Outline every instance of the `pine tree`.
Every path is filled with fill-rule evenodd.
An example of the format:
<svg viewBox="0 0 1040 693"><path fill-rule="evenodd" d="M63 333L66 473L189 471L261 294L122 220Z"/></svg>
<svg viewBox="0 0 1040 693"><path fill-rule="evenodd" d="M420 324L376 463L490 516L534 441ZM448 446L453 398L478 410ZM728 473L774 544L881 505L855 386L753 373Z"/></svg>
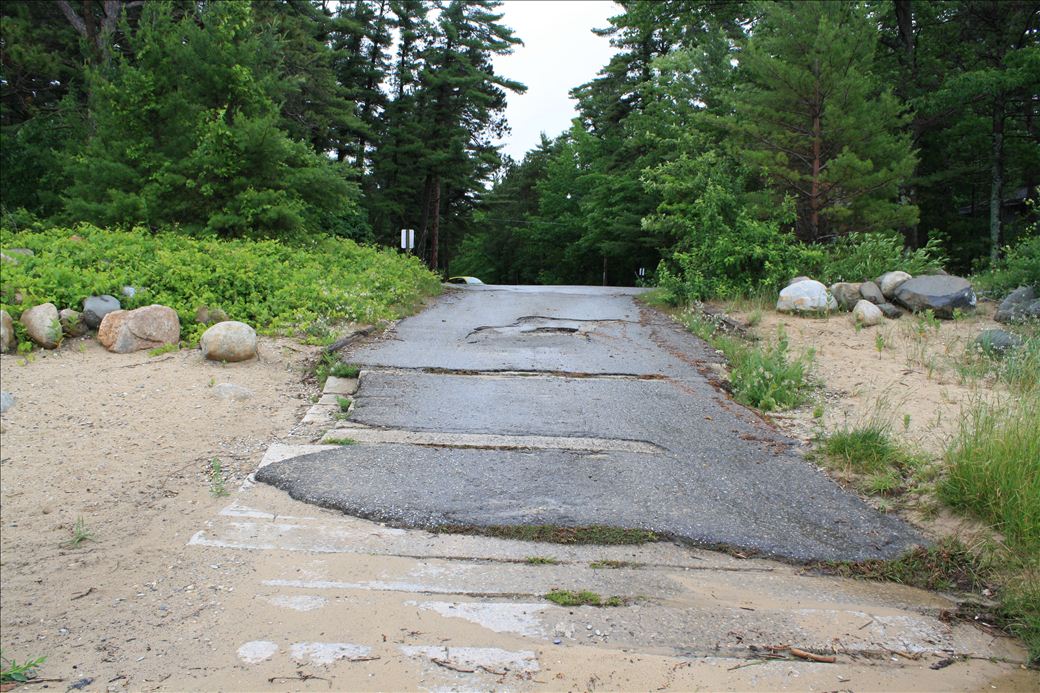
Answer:
<svg viewBox="0 0 1040 693"><path fill-rule="evenodd" d="M745 80L736 94L736 112L731 121L732 133L739 135L739 157L767 179L780 198L788 194L795 199L797 213L796 234L805 241L816 241L857 231L885 230L911 226L917 222L917 208L897 201L898 188L912 173L915 159L907 136L901 129L908 119L902 106L888 89L882 88L872 70L876 34L862 6L848 2L821 3L770 3L766 7L740 60Z"/></svg>

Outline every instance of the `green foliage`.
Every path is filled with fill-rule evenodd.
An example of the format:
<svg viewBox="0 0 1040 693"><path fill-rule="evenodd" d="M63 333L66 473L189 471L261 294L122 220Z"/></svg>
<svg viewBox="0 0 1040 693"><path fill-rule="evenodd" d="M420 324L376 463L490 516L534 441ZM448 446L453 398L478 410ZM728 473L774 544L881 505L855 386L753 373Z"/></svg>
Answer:
<svg viewBox="0 0 1040 693"><path fill-rule="evenodd" d="M931 239L922 247L915 250L905 249L902 237L893 233L878 232L874 233L853 233L839 239L833 243L822 247L823 253L822 261L815 269L807 268L813 276L828 285L841 281L856 282L875 279L885 272L897 270L905 271L912 275L932 274L943 268L947 260L938 239Z"/></svg>
<svg viewBox="0 0 1040 693"><path fill-rule="evenodd" d="M327 437L322 439L322 444L345 446L350 446L358 443L355 439L344 437Z"/></svg>
<svg viewBox="0 0 1040 693"><path fill-rule="evenodd" d="M1004 535L1009 544L1033 555L1040 555L1040 425L1040 397L1035 390L1002 406L978 405L963 418L960 431L945 455L949 470L939 487L940 497L953 507L971 513L992 524Z"/></svg>
<svg viewBox="0 0 1040 693"><path fill-rule="evenodd" d="M792 408L804 402L809 385L808 379L812 355L811 351L799 358L789 359L789 343L781 328L776 345L764 347L748 347L726 353L731 362L730 377L734 395L738 401L766 412Z"/></svg>
<svg viewBox="0 0 1040 693"><path fill-rule="evenodd" d="M342 362L337 362L331 366L329 373L331 376L341 378L354 379L358 378L360 371L360 367Z"/></svg>
<svg viewBox="0 0 1040 693"><path fill-rule="evenodd" d="M29 247L36 253L17 265L5 266L0 287L3 307L15 317L27 307L49 301L60 307L79 307L86 296L108 293L118 296L123 285L143 287L134 297L123 302L127 309L156 302L174 308L180 317L183 341L194 343L206 327L193 321L198 306L220 306L231 318L251 324L264 333L289 333L326 322L342 320L368 323L399 316L401 308L419 297L440 292L439 281L414 258L355 244L351 240L320 236L296 245L275 241L196 239L173 233L151 234L143 230L111 231L84 224L76 227L14 232L0 230L2 245ZM16 290L26 297L21 305L12 303Z"/></svg>
<svg viewBox="0 0 1040 693"><path fill-rule="evenodd" d="M179 350L179 344L166 344L152 349L148 351L149 357L155 357Z"/></svg>
<svg viewBox="0 0 1040 693"><path fill-rule="evenodd" d="M0 683L26 683L37 677L37 670L45 661L47 657L41 657L20 663L15 660L4 658L0 652Z"/></svg>
<svg viewBox="0 0 1040 693"><path fill-rule="evenodd" d="M988 585L993 575L993 567L983 556L969 548L958 539L948 538L929 548L918 547L893 560L870 560L859 562L846 562L826 563L819 566L826 571L844 576L897 583L932 590L948 590L977 591Z"/></svg>
<svg viewBox="0 0 1040 693"><path fill-rule="evenodd" d="M615 596L604 599L597 593L585 590L576 592L567 590L552 590L543 597L559 606L570 607L584 606L605 607L614 607L623 606L625 602L621 597Z"/></svg>
<svg viewBox="0 0 1040 693"><path fill-rule="evenodd" d="M909 465L911 459L899 446L892 437L890 426L876 417L861 426L843 428L829 435L824 442L823 450L831 461L859 474L885 474L893 470L901 469Z"/></svg>
<svg viewBox="0 0 1040 693"><path fill-rule="evenodd" d="M559 560L553 557L537 556L529 556L524 559L524 563L531 565L556 565L561 564Z"/></svg>
<svg viewBox="0 0 1040 693"><path fill-rule="evenodd" d="M341 396L337 396L336 399L338 405L341 412L345 413L349 412L352 402L350 398Z"/></svg>
<svg viewBox="0 0 1040 693"><path fill-rule="evenodd" d="M1028 285L1040 288L1040 235L1033 235L1022 240L1017 244L1005 249L1005 256L996 266L973 277L973 284L979 288L997 296L1002 296L1021 286Z"/></svg>
<svg viewBox="0 0 1040 693"><path fill-rule="evenodd" d="M85 520L78 516L71 530L71 537L67 541L62 543L62 546L69 548L76 548L86 541L94 541L95 537L92 530L86 525Z"/></svg>

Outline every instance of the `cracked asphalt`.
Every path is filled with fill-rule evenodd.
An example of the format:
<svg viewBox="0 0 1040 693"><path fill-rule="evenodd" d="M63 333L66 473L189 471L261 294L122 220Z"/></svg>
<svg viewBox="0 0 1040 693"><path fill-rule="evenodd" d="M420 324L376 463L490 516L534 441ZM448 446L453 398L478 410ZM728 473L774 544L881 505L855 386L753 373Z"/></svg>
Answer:
<svg viewBox="0 0 1040 693"><path fill-rule="evenodd" d="M445 525L601 525L650 530L680 541L796 561L890 559L924 540L897 517L879 514L803 459L790 441L708 382L716 353L661 314L635 302L636 289L584 287L479 287L454 288L423 313L403 321L392 332L362 345L346 358L364 368L349 425L388 430L511 436L512 449L381 443L362 443L276 462L258 471L257 479L283 489L296 499L399 526L429 528ZM574 437L647 442L657 452L577 451L536 444L533 436Z"/></svg>

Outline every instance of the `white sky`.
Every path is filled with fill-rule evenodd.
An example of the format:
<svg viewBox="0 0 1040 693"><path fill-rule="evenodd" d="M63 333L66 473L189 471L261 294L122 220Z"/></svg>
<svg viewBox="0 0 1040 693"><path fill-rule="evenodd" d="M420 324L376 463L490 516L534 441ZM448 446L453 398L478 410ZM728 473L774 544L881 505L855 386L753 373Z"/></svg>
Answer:
<svg viewBox="0 0 1040 693"><path fill-rule="evenodd" d="M591 34L592 28L606 28L609 24L607 18L622 11L612 0L505 0L497 11L504 13L502 23L514 29L516 34L525 43L508 56L495 56L494 65L498 73L527 85L528 91L521 95L509 93L506 115L513 132L501 142L505 145L502 151L518 160L538 143L542 132L552 137L569 128L571 119L576 115L575 102L568 97L569 90L594 78L600 69L606 65L613 53L608 39Z"/></svg>

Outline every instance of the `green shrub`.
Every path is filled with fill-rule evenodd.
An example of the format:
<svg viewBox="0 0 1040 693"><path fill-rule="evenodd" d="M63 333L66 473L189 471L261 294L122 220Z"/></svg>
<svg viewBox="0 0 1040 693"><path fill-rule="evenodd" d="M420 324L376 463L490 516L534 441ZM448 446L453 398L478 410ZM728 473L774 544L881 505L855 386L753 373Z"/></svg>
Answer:
<svg viewBox="0 0 1040 693"><path fill-rule="evenodd" d="M897 233L874 232L870 233L854 233L839 239L830 245L821 246L822 260L816 268L803 268L802 272L811 272L811 276L828 285L840 281L856 282L873 279L888 271L901 270L916 275L933 273L942 268L947 260L937 239L930 239L925 246L914 250L905 249L903 238Z"/></svg>
<svg viewBox="0 0 1040 693"><path fill-rule="evenodd" d="M979 405L964 418L959 432L947 452L948 473L939 486L940 497L952 507L969 512L992 524L1005 536L1008 543L1034 555L1040 553L1040 397L1033 393L1017 399L1004 406Z"/></svg>
<svg viewBox="0 0 1040 693"><path fill-rule="evenodd" d="M1005 256L995 267L980 273L973 277L973 284L980 289L997 296L1003 296L1022 285L1032 285L1040 289L1040 235L1034 235L1021 240L1016 246L1005 248Z"/></svg>
<svg viewBox="0 0 1040 693"><path fill-rule="evenodd" d="M813 357L812 352L795 359L789 359L789 347L787 338L781 329L776 345L769 347L746 347L742 349L728 349L727 357L731 360L730 378L735 398L741 402L767 412L775 410L792 408L804 402L808 387L809 366Z"/></svg>
<svg viewBox="0 0 1040 693"><path fill-rule="evenodd" d="M25 308L48 301L60 307L79 308L85 296L108 293L119 297L127 309L158 302L176 309L180 317L183 339L192 344L206 327L194 321L198 306L220 307L233 319L243 321L266 333L315 332L322 340L331 337L330 322L340 320L369 323L398 316L419 297L440 291L439 281L416 258L361 245L349 240L321 235L296 245L277 241L226 240L195 238L168 232L152 234L144 230L114 231L84 224L71 228L32 229L16 232L0 229L0 245L31 248L36 254L5 265L0 286L0 304L16 318ZM126 284L140 289L131 300L119 295ZM16 291L24 296L21 305L13 302Z"/></svg>

